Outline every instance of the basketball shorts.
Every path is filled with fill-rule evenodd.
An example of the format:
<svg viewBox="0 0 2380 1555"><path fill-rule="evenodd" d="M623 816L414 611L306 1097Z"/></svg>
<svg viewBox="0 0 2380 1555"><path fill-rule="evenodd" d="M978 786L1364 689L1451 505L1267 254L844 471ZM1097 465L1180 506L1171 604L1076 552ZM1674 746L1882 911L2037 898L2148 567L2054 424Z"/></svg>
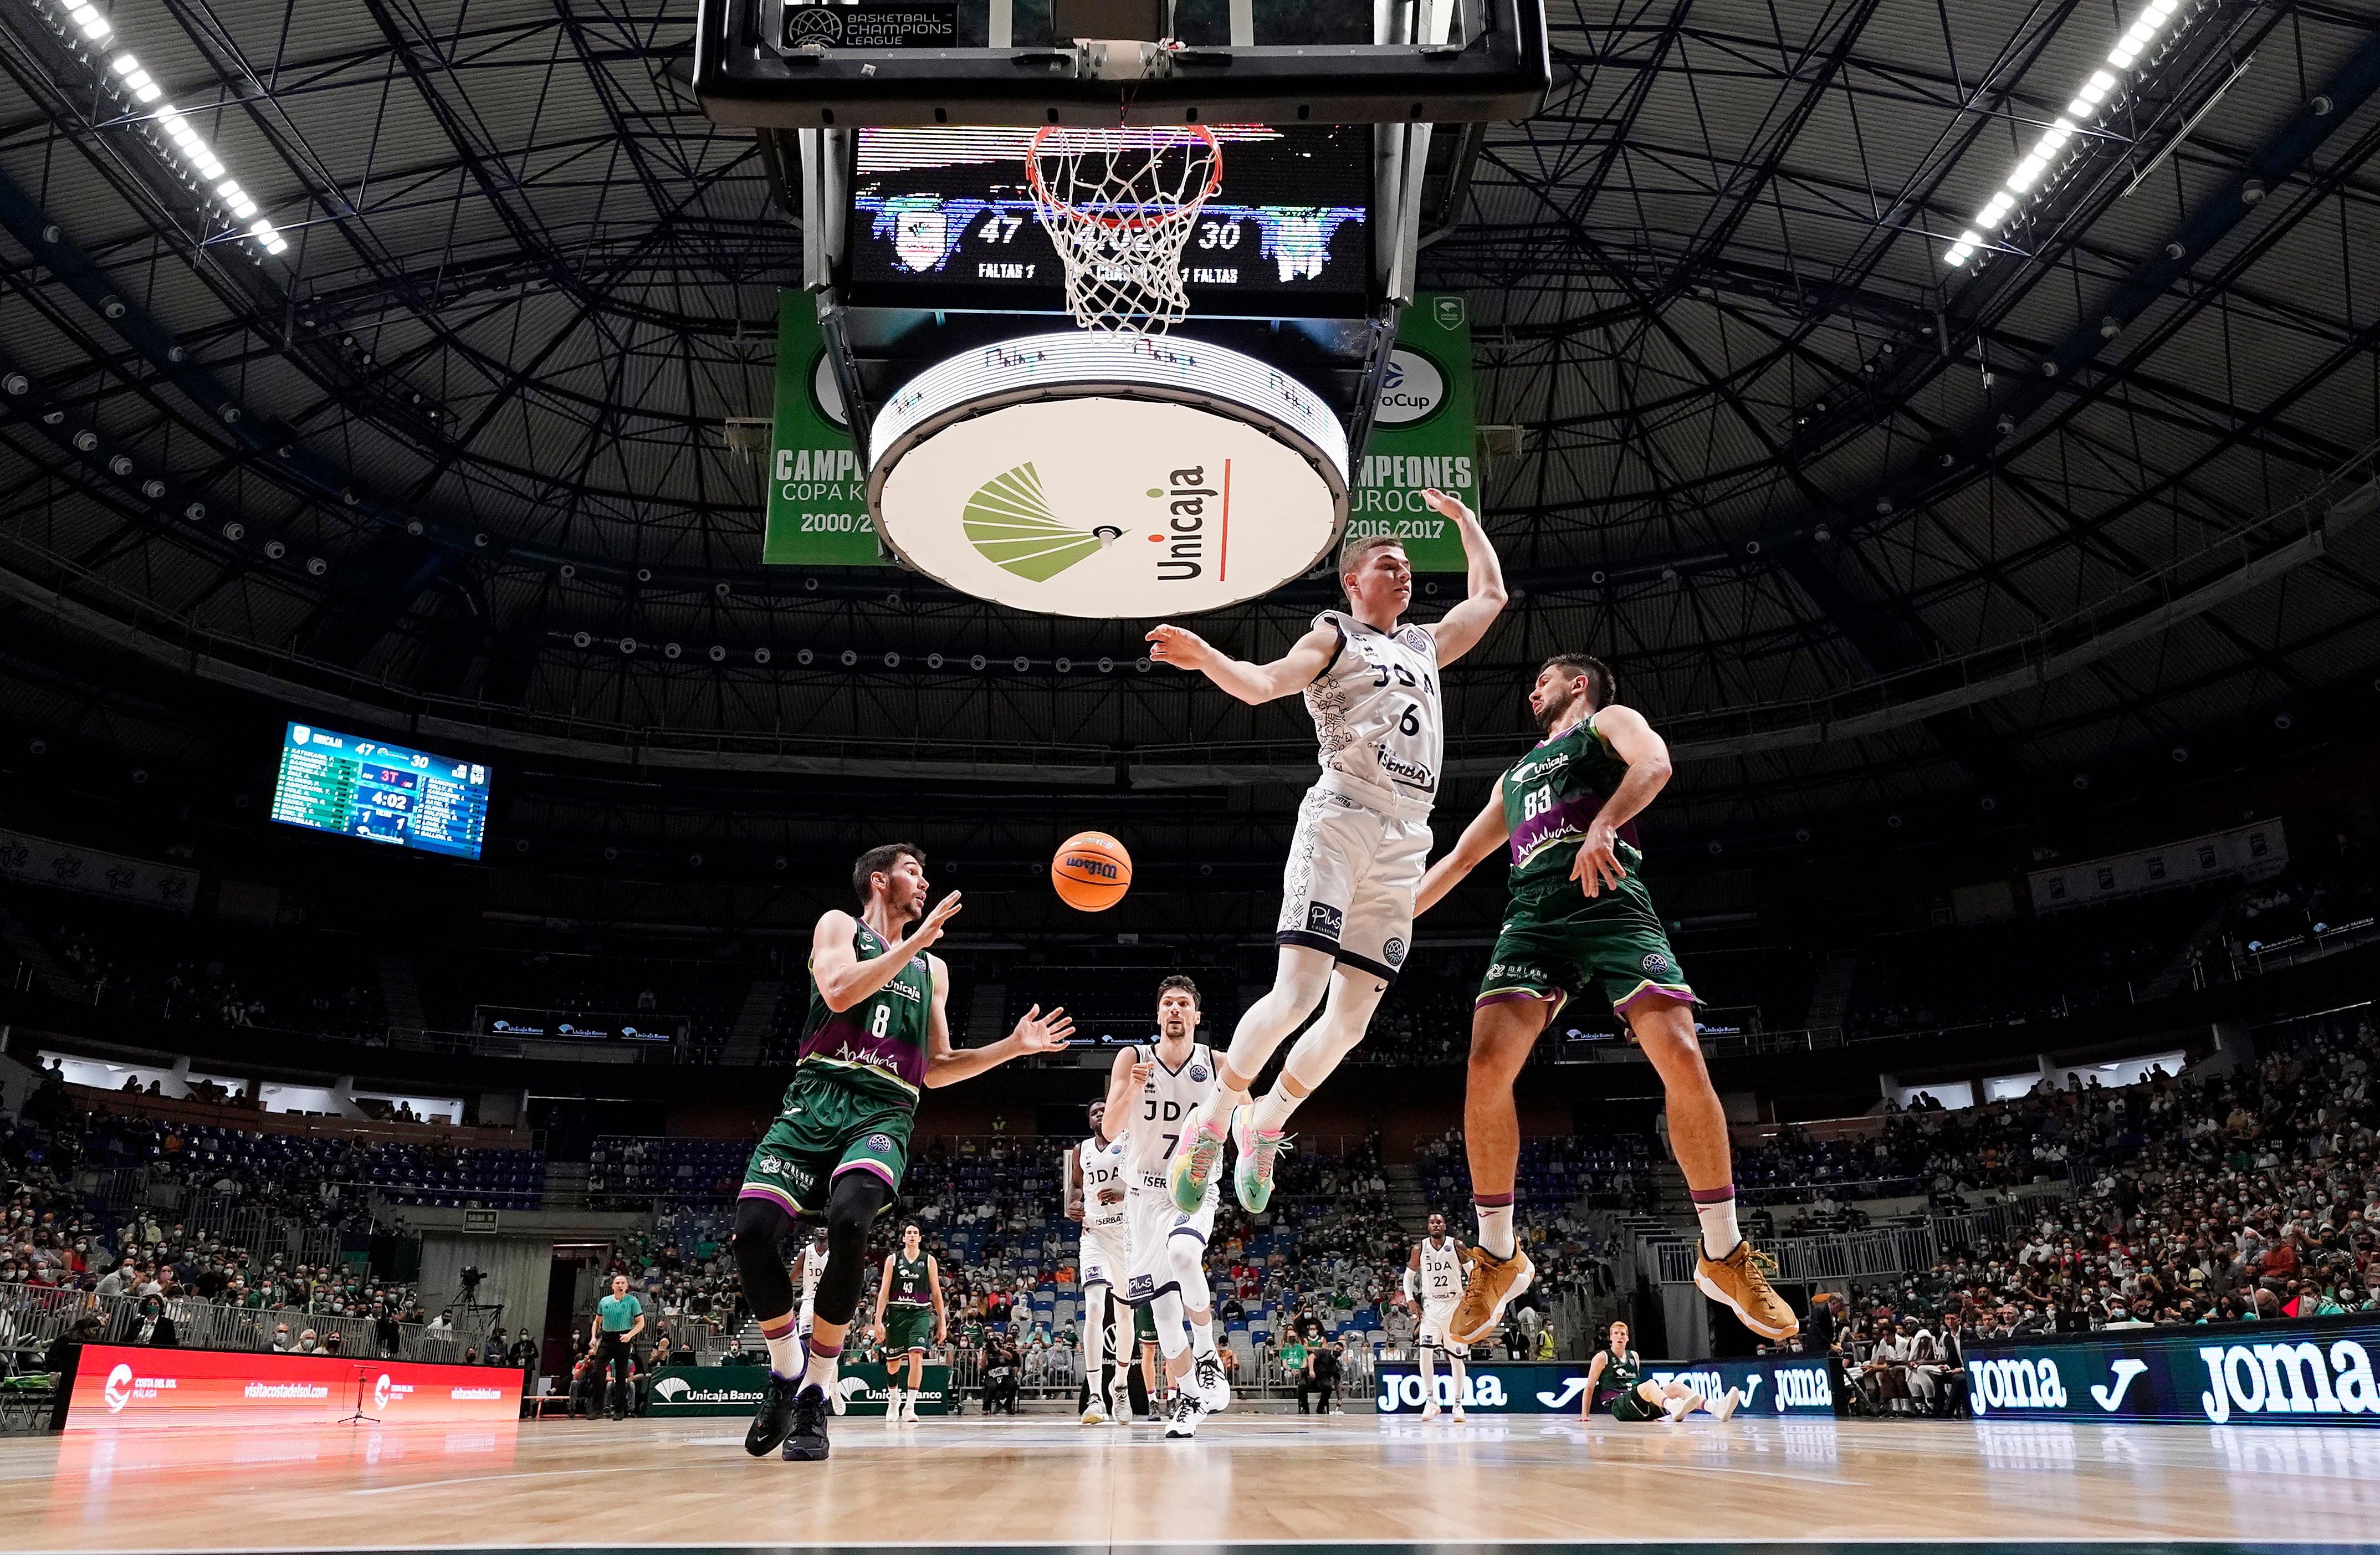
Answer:
<svg viewBox="0 0 2380 1555"><path fill-rule="evenodd" d="M1459 1300L1429 1301L1424 1304L1416 1335L1416 1343L1422 1346L1446 1350L1452 1348L1448 1342L1449 1326L1459 1305Z"/></svg>
<svg viewBox="0 0 2380 1555"><path fill-rule="evenodd" d="M1662 922L1638 873L1642 858L1625 844L1620 844L1630 873L1618 888L1591 898L1568 880L1512 898L1491 955L1491 963L1475 1002L1477 1006L1523 998L1550 1002L1549 1022L1573 995L1597 994L1618 1014L1661 1002L1691 1005L1696 999L1673 954Z"/></svg>
<svg viewBox="0 0 2380 1555"><path fill-rule="evenodd" d="M905 1171L914 1119L910 1105L876 1095L808 1068L798 1071L787 1094L787 1104L750 1156L740 1197L764 1198L797 1214L818 1217L825 1215L833 1180L849 1171L869 1171L897 1191Z"/></svg>
<svg viewBox="0 0 2380 1555"><path fill-rule="evenodd" d="M898 1356L912 1351L922 1351L929 1348L935 1325L932 1306L913 1304L887 1304L884 1319L886 1330L884 1348L888 1357Z"/></svg>
<svg viewBox="0 0 2380 1555"><path fill-rule="evenodd" d="M1640 1423L1658 1420L1666 1412L1642 1399L1634 1391L1612 1395L1609 1403L1609 1413L1613 1420L1629 1423Z"/></svg>
<svg viewBox="0 0 2380 1555"><path fill-rule="evenodd" d="M1202 1258L1215 1221L1218 1201L1217 1184L1211 1184L1199 1210L1186 1215L1178 1209L1161 1180L1156 1187L1133 1186L1128 1195L1130 1263L1123 1298L1138 1307L1169 1291L1178 1292L1181 1286L1173 1270L1174 1245L1178 1239L1191 1239L1196 1256Z"/></svg>
<svg viewBox="0 0 2380 1555"><path fill-rule="evenodd" d="M1414 896L1427 867L1432 838L1426 813L1409 817L1390 814L1341 792L1317 785L1302 802L1284 871L1282 903L1275 937L1277 944L1300 946L1328 953L1338 962L1393 981L1411 946Z"/></svg>
<svg viewBox="0 0 2380 1555"><path fill-rule="evenodd" d="M1106 1228L1089 1228L1081 1233L1078 1283L1085 1291L1095 1285L1105 1285L1112 1289L1122 1286L1130 1275L1129 1233L1124 1223Z"/></svg>

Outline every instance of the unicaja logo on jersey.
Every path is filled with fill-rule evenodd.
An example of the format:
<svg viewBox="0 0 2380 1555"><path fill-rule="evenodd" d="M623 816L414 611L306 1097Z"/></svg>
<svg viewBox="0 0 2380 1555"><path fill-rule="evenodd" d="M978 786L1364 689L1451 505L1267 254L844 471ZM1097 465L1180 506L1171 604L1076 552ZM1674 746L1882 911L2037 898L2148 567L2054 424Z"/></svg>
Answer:
<svg viewBox="0 0 2380 1555"><path fill-rule="evenodd" d="M1064 525L1051 511L1035 467L1028 463L1014 467L981 485L965 503L963 515L964 530L978 551L1003 570L1035 582L1047 581L1120 539L1123 530L1109 524L1087 529Z"/></svg>

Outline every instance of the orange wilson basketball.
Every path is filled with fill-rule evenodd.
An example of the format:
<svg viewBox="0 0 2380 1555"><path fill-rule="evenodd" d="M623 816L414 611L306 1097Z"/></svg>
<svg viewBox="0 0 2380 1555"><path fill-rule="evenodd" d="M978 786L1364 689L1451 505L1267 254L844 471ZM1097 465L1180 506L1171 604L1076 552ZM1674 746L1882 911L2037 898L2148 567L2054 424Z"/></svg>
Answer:
<svg viewBox="0 0 2380 1555"><path fill-rule="evenodd" d="M1086 831L1067 840L1051 861L1051 879L1058 895L1070 906L1087 913L1105 910L1122 900L1129 889L1133 874L1132 861L1123 845L1110 834Z"/></svg>

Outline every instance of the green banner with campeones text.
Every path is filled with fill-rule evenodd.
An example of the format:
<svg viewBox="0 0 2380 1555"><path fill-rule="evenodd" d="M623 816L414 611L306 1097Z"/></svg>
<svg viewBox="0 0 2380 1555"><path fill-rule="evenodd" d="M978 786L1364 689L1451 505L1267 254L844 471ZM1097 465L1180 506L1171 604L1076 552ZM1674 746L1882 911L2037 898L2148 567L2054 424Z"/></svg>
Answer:
<svg viewBox="0 0 2380 1555"><path fill-rule="evenodd" d="M1468 567L1455 526L1426 507L1421 492L1431 487L1460 498L1476 512L1480 504L1470 323L1464 298L1456 293L1420 293L1401 316L1397 339L1369 442L1356 463L1350 498L1349 539L1382 533L1401 540L1415 571L1463 573Z"/></svg>
<svg viewBox="0 0 2380 1555"><path fill-rule="evenodd" d="M781 292L773 432L769 458L763 564L776 565L878 565L883 564L865 495L866 473L850 431L817 320L815 299L804 291Z"/></svg>

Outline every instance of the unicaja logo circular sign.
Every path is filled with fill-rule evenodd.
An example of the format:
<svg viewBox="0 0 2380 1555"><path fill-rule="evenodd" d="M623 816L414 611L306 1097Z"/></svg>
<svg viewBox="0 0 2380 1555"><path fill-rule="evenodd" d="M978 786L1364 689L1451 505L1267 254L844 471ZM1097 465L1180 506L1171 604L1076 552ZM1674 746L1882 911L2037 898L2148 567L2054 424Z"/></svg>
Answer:
<svg viewBox="0 0 2380 1555"><path fill-rule="evenodd" d="M103 1389L103 1400L111 1413L121 1412L132 1399L135 1373L128 1364L119 1363L112 1368L106 1379Z"/></svg>
<svg viewBox="0 0 2380 1555"><path fill-rule="evenodd" d="M1069 334L1022 338L952 358L927 371L891 397L870 431L868 498L880 534L911 566L961 591L1014 608L1080 617L1150 618L1210 610L1269 592L1327 557L1344 523L1347 503L1345 431L1321 397L1267 363L1206 343Z"/></svg>
<svg viewBox="0 0 2380 1555"><path fill-rule="evenodd" d="M1393 349L1375 412L1376 425L1393 427L1410 425L1427 419L1442 407L1448 398L1445 373L1429 358L1409 347L1400 346Z"/></svg>

